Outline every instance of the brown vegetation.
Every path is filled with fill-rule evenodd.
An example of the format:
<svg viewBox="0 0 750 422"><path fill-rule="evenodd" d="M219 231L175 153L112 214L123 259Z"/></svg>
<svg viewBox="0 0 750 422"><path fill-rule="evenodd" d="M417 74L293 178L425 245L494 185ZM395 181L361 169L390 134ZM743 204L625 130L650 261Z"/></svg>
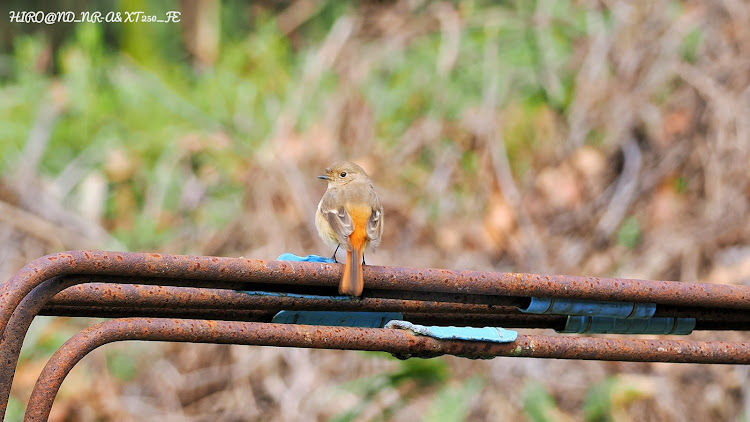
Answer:
<svg viewBox="0 0 750 422"><path fill-rule="evenodd" d="M315 176L332 160L346 157L360 163L374 179L385 209L385 231L380 248L367 256L370 264L568 274L744 284L750 279L750 25L750 6L739 1L654 4L646 2L584 2L587 35L577 39L570 63L556 64L554 56L537 76L547 96L565 103L563 72L572 70L574 88L563 111L550 100L530 107L502 94L513 81L504 80L492 45L474 63L484 75L483 98L452 118L427 113L409 121L394 141L387 141L361 83L390 56L400 55L424 34L440 33L438 60L430 66L435 74L450 74L456 64L463 26L484 27L487 32L509 17L492 8L478 17L448 3L400 2L367 4L338 18L304 67L302 87L319 85L326 71L337 75L337 85L319 119L302 129L297 124L312 92L301 91L281 108L270 138L232 168L231 177L245 188L241 211L219 230L190 225L191 214L206 202L205 193L219 179L216 162L191 160L233 147L232 133L186 134L178 139L169 169L182 173L182 214L151 209L159 224L180 229L158 250L271 259L283 252L330 254L316 236L312 214L325 187ZM387 420L419 420L436 405L435 394L444 384L387 383L361 403L362 394L383 375L402 371L402 363L376 355L348 352L204 345L149 346L124 344L94 354L67 380L53 414L55 420L327 420L357 407L359 420L378 420L385 408ZM483 379L481 391L467 403L470 420L517 420L531 417L528 401L537 384L553 399L543 410L549 420L581 420L593 384L602 386L612 420L734 420L750 415L749 373L745 367L587 362L500 358L485 362L445 358L451 374L444 385L461 387L471 376ZM0 184L0 268L5 278L25 262L54 250L102 246L112 241L104 231L82 224L83 216L61 205L30 161L38 157L31 135L21 165ZM120 149L111 151L101 174L122 211L132 199L117 183L138 171L133 157ZM298 2L278 19L294 43L297 26L311 11ZM121 355L138 363L125 382L105 370L108 356ZM551 18L541 0L529 16L541 44ZM33 368L23 368L14 391L19 398L28 392ZM129 216L116 213L102 225L112 230L127 228ZM694 338L742 338L741 333L697 334ZM702 39L693 52L685 43L694 30ZM609 376L617 377L610 391L604 387Z"/></svg>

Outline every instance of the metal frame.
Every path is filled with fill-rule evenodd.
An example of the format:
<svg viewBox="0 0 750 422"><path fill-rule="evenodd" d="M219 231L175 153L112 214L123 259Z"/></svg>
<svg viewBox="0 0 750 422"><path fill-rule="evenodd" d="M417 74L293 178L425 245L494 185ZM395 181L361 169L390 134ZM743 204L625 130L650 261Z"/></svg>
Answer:
<svg viewBox="0 0 750 422"><path fill-rule="evenodd" d="M530 296L657 303L657 316L689 316L697 318L696 330L750 330L750 286L739 286L605 278L365 266L366 288L363 299L344 300L334 296L342 268L337 264L311 263L177 255L89 251L71 251L42 257L28 264L0 288L0 419L4 416L22 342L35 315L95 316L121 318L100 323L74 336L54 354L40 376L27 409L26 420L46 420L62 380L80 358L104 343L127 340L202 342L387 351L402 357L429 357L447 354L477 358L504 356L549 358L707 363L750 363L750 343L567 336L522 335L512 344L438 340L399 330L271 324L270 319L277 310L399 311L411 322L448 325L500 325L506 328L561 328L565 316L520 314L516 307L528 302ZM326 297L250 295L235 290L260 291L321 295Z"/></svg>

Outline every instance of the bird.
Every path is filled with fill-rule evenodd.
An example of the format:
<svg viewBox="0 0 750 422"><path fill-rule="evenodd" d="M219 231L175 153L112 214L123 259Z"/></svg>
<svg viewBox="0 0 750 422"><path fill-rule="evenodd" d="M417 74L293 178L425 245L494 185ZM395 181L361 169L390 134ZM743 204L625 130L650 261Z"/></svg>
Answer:
<svg viewBox="0 0 750 422"><path fill-rule="evenodd" d="M372 182L361 166L348 161L337 161L325 169L325 174L317 177L327 181L327 188L317 207L315 222L318 233L325 243L334 248L333 258L336 262L336 253L341 245L346 249L347 255L339 287L339 294L351 296L361 296L364 287L363 270L365 250L369 247L374 248L379 245L383 230L383 209Z"/></svg>

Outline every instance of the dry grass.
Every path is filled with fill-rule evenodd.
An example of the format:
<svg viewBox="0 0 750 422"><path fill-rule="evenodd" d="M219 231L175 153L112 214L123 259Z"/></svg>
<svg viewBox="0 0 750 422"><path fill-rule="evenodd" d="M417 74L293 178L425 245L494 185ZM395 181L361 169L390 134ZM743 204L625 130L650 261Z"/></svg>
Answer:
<svg viewBox="0 0 750 422"><path fill-rule="evenodd" d="M295 127L312 92L301 91L281 109L270 139L238 170L247 190L240 215L218 232L189 226L161 252L181 251L189 243L191 253L269 258L285 252L329 254L315 234L312 215L324 187L315 177L332 160L348 157L360 163L376 182L386 212L386 229L380 249L367 258L376 265L485 269L745 284L750 278L750 174L750 6L738 0L711 3L685 1L679 9L646 2L585 2L587 35L576 46L572 64L576 87L565 114L547 105L536 109L530 120L521 106L507 99L491 43L477 63L486 79L482 101L453 120L426 115L413 121L392 146L380 141L374 111L359 87L362 80L425 33L442 34L434 73L447 76L456 63L461 26L492 28L505 17L500 11L467 21L450 4L417 2L373 3L339 19L305 67L302 86L315 87L326 71L334 71L339 84L321 119L302 132ZM330 419L357 405L359 390L346 383L399 369L396 361L350 352L198 345L171 345L139 349L137 375L126 383L104 374L104 353L94 354L64 388L68 393L56 408L56 420L123 420L210 421ZM749 375L745 367L552 361L503 358L479 362L447 358L454 384L479 374L485 382L480 394L469 403L470 420L523 420L526 385L542 384L557 403L547 410L550 420L581 420L588 387L618 374L618 389L610 397L613 420L735 420L750 414ZM6 179L0 195L0 238L2 270L6 277L23 263L50 251L104 244L107 234L80 224L81 216L64 208L32 166ZM384 389L362 406L359 420L377 420L383 410L408 397L390 416L393 420L417 420L431 408L436 387L421 388L410 384ZM206 150L231 146L213 139L182 139L174 169ZM551 96L561 91L561 68L552 59L537 78ZM292 33L312 9L299 6L284 17L285 31ZM549 18L542 0L532 15L542 46ZM192 188L199 198L205 173L187 176L184 197L189 201ZM693 57L686 57L684 41L691 31L699 31L703 40ZM526 130L536 148L523 150L506 140ZM700 334L694 338L741 338L740 334ZM28 159L39 156L30 138ZM45 230L45 222L67 227ZM521 118L532 121L527 127L517 127ZM54 110L38 118L54 119Z"/></svg>

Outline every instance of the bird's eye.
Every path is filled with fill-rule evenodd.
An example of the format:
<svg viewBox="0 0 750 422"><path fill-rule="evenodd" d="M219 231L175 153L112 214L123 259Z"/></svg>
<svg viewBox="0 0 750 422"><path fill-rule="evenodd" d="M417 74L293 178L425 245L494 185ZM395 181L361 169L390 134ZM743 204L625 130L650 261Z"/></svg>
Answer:
<svg viewBox="0 0 750 422"><path fill-rule="evenodd" d="M341 172L340 175L342 178L345 177L346 177L347 173L345 172Z"/></svg>

